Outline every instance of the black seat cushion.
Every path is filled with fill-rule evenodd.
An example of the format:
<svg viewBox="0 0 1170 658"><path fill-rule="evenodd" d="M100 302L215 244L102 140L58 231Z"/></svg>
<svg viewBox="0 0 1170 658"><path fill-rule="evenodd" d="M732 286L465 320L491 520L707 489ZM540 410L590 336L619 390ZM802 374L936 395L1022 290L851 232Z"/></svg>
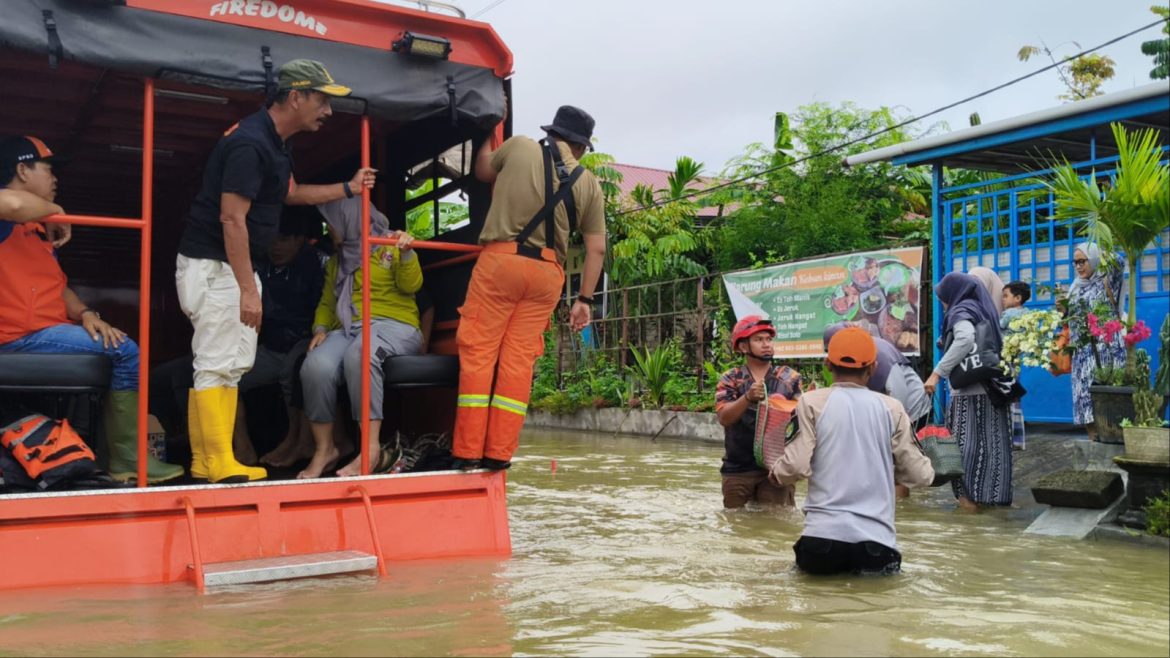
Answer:
<svg viewBox="0 0 1170 658"><path fill-rule="evenodd" d="M424 355L396 356L389 357L383 362L384 374L384 385L386 389L394 389L436 387L444 387L457 388L459 381L459 360L457 356L449 355L426 354Z"/></svg>
<svg viewBox="0 0 1170 658"><path fill-rule="evenodd" d="M113 363L107 356L99 354L45 354L23 353L0 353L0 391L19 392L87 392L107 389L110 384Z"/></svg>

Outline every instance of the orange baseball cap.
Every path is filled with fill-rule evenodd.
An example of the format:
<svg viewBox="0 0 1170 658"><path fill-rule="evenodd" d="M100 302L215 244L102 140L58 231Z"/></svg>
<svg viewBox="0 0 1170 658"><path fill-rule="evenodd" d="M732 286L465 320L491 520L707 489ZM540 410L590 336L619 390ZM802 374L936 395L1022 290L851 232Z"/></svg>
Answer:
<svg viewBox="0 0 1170 658"><path fill-rule="evenodd" d="M0 167L14 167L19 163L29 163L37 161L48 161L61 160L40 139L30 136L14 136L0 139Z"/></svg>
<svg viewBox="0 0 1170 658"><path fill-rule="evenodd" d="M877 355L877 349L873 337L866 331L858 327L847 327L835 333L828 343L828 361L840 367L857 369L867 367L876 361Z"/></svg>

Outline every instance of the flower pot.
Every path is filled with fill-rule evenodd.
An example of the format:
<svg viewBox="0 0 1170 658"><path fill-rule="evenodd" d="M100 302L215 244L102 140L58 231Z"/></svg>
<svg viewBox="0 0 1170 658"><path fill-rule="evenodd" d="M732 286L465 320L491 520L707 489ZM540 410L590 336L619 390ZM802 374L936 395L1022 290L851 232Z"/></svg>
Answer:
<svg viewBox="0 0 1170 658"><path fill-rule="evenodd" d="M1094 385L1089 388L1093 409L1094 419L1098 440L1105 443L1121 444L1124 440L1120 424L1123 419L1133 419L1135 415L1133 400L1134 387L1124 386L1108 386Z"/></svg>
<svg viewBox="0 0 1170 658"><path fill-rule="evenodd" d="M1125 427L1123 431L1125 450L1125 456L1130 459L1163 463L1170 462L1170 429L1163 427Z"/></svg>

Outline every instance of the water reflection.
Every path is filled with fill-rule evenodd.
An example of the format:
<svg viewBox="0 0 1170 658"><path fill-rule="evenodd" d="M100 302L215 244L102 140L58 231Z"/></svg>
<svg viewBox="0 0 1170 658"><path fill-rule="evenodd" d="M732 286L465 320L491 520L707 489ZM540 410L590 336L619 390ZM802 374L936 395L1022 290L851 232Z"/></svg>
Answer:
<svg viewBox="0 0 1170 658"><path fill-rule="evenodd" d="M919 495L898 505L898 534L904 556L903 575L889 578L811 578L793 571L791 545L800 534L800 514L790 510L722 511L718 472L719 446L609 437L528 432L508 484L514 551L513 559L397 563L386 581L366 576L245 587L197 597L188 586L5 593L0 599L0 655L224 655L647 655L651 654L862 655L1167 655L1170 644L1170 557L1155 550L1108 542L1085 542L1021 535L1035 510L1001 510L977 516L957 514L946 491Z"/></svg>

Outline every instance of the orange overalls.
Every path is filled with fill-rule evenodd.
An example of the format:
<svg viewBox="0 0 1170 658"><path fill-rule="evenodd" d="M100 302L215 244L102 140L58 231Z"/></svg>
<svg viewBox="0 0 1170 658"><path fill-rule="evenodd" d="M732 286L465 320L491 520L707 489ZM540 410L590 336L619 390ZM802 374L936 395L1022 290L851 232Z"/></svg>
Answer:
<svg viewBox="0 0 1170 658"><path fill-rule="evenodd" d="M466 460L491 459L508 462L516 450L531 391L533 364L543 352L543 333L559 300L565 275L553 248L555 236L554 208L565 201L571 232L576 223L572 186L585 168L579 166L568 176L556 145L544 144L545 205L513 241L487 243L473 270L456 337L460 359L460 382L452 451L453 457ZM542 221L545 225L546 247L538 251L524 244ZM554 195L552 184L554 163L561 185Z"/></svg>

